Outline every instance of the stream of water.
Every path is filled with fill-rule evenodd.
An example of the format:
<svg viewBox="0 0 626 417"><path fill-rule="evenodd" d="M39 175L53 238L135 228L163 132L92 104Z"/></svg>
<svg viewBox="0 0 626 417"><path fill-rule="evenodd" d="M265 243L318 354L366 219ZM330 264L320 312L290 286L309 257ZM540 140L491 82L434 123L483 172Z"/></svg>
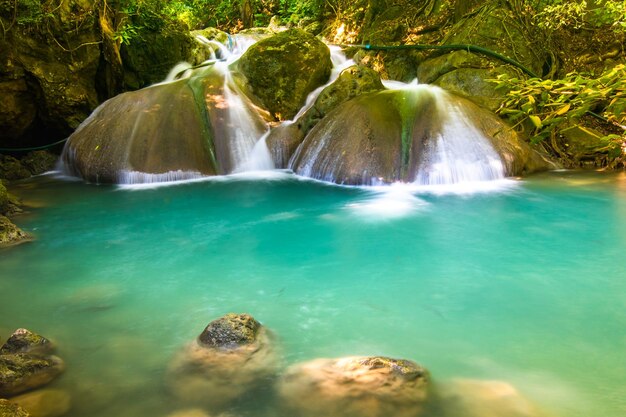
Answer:
<svg viewBox="0 0 626 417"><path fill-rule="evenodd" d="M491 184L491 190L402 187L348 188L306 180L285 172L268 172L259 177L239 175L158 186L95 186L47 175L18 184L17 191L32 209L15 221L37 237L36 241L0 251L0 337L5 338L16 328L23 326L55 340L68 370L53 386L69 390L74 400L70 417L163 416L182 407L165 390L165 368L175 352L201 332L208 322L228 312L249 312L277 334L287 364L319 357L354 355L385 355L415 360L429 369L436 383L459 377L508 381L554 417L621 417L626 415L626 276L623 265L626 242L626 174L560 172ZM243 417L276 416L271 407L261 410L232 410Z"/></svg>

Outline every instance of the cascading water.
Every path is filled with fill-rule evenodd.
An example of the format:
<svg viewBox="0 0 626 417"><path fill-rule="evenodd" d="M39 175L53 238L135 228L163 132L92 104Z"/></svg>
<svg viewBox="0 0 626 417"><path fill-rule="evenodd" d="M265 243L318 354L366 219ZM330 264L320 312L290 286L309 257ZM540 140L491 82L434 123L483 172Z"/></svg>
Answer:
<svg viewBox="0 0 626 417"><path fill-rule="evenodd" d="M421 147L417 172L408 180L420 185L446 185L498 180L505 178L505 169L501 159L488 138L474 126L467 113L468 109L464 107L448 93L438 87L420 84L416 80L408 84L394 82L385 84L387 88L407 91L418 96L423 95L430 96L435 107L433 114L438 120L439 128L428 141L424 142ZM403 114L403 117L411 119L413 115ZM409 130L416 127L408 126Z"/></svg>

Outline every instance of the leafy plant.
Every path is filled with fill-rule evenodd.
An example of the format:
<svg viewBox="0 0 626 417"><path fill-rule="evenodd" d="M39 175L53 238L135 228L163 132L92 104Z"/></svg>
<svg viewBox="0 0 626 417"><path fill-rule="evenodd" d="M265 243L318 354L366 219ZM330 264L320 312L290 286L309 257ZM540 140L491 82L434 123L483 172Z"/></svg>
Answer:
<svg viewBox="0 0 626 417"><path fill-rule="evenodd" d="M507 91L505 100L497 112L517 126L528 121L532 127L532 142L539 142L547 138L552 137L587 113L591 113L626 132L626 65L620 64L606 71L598 78L592 78L576 73L567 74L563 80L544 80L536 78L525 80L503 74L491 81L496 83L498 89ZM624 142L626 135L607 135L608 140Z"/></svg>

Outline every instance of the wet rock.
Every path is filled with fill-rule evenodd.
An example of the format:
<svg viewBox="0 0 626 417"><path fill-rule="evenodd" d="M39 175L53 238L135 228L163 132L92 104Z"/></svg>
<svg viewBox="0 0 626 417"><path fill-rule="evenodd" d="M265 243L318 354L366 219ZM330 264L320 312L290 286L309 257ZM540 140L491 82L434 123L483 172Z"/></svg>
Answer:
<svg viewBox="0 0 626 417"><path fill-rule="evenodd" d="M29 390L41 387L47 384L53 380L63 372L65 367L63 361L59 358L55 356L49 356L45 357L23 353L18 354L0 355L0 396L13 396Z"/></svg>
<svg viewBox="0 0 626 417"><path fill-rule="evenodd" d="M336 359L318 359L290 367L279 381L278 392L287 412L294 416L307 417L325 416L330 417L415 417L420 415L425 403L429 397L429 375L427 370L413 362L406 360L393 359L385 357L348 357Z"/></svg>
<svg viewBox="0 0 626 417"><path fill-rule="evenodd" d="M3 355L15 353L27 353L48 354L53 353L55 346L46 338L21 327L15 331L0 348L0 355Z"/></svg>
<svg viewBox="0 0 626 417"><path fill-rule="evenodd" d="M465 161L474 166L488 167L500 157L505 176L519 175L553 167L519 138L517 134L494 114L464 99L447 94L443 90L426 86L416 86L411 88L378 92L355 98L344 103L317 124L306 137L290 162L290 166L297 174L335 183L355 185L419 181L424 184L433 184L436 178L452 176L446 182L462 181L454 171L446 171L454 160ZM446 154L449 164L439 165L441 143L459 138L458 129L463 130L467 143L461 147L458 143L450 149L460 149L454 156Z"/></svg>
<svg viewBox="0 0 626 417"><path fill-rule="evenodd" d="M0 399L0 417L30 417L30 414L18 405L11 402L5 399Z"/></svg>
<svg viewBox="0 0 626 417"><path fill-rule="evenodd" d="M277 120L288 120L294 117L304 104L308 94L328 80L332 66L328 47L312 35L298 29L291 29L262 40L250 47L237 63L237 67L246 78L252 93L258 98L260 102Z"/></svg>
<svg viewBox="0 0 626 417"><path fill-rule="evenodd" d="M168 416L166 417L211 417L211 415L202 409L198 408L190 408L192 409L187 409L181 410L168 414Z"/></svg>
<svg viewBox="0 0 626 417"><path fill-rule="evenodd" d="M0 247L12 245L24 242L32 239L32 237L28 234L23 231L9 220L7 217L0 215Z"/></svg>
<svg viewBox="0 0 626 417"><path fill-rule="evenodd" d="M53 389L43 389L13 397L10 400L11 402L18 405L28 412L31 417L60 417L68 413L71 407L71 399L69 394L63 390Z"/></svg>
<svg viewBox="0 0 626 417"><path fill-rule="evenodd" d="M214 409L223 407L253 390L263 387L276 374L278 366L277 354L266 328L256 321L252 316L245 314L229 314L210 323L197 339L176 355L168 369L168 385L175 396L186 403L205 406Z"/></svg>
<svg viewBox="0 0 626 417"><path fill-rule="evenodd" d="M6 155L0 155L0 177L10 181L23 179L31 177L31 173L21 162L21 161L14 157Z"/></svg>
<svg viewBox="0 0 626 417"><path fill-rule="evenodd" d="M444 411L444 416L454 417L460 415L467 417L539 417L544 415L527 399L522 396L516 388L507 382L499 381L460 379L456 379L445 385L440 386L440 398L441 406Z"/></svg>
<svg viewBox="0 0 626 417"><path fill-rule="evenodd" d="M0 182L0 213L6 213L9 203L9 196L6 188L2 182L1 180Z"/></svg>
<svg viewBox="0 0 626 417"><path fill-rule="evenodd" d="M345 69L333 83L325 88L320 94L312 107L308 110L293 124L282 124L271 131L266 142L277 168L286 168L291 157L308 132L330 112L341 104L353 98L366 93L383 90L383 85L378 74L369 67L355 65Z"/></svg>
<svg viewBox="0 0 626 417"><path fill-rule="evenodd" d="M59 156L52 153L44 150L30 152L23 158L21 160L22 165L33 175L39 175L54 169Z"/></svg>

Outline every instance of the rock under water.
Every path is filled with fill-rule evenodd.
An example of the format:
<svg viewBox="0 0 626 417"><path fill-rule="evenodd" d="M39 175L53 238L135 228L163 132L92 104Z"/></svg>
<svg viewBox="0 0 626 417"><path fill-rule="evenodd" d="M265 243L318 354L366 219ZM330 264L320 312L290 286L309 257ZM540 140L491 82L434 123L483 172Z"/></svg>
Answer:
<svg viewBox="0 0 626 417"><path fill-rule="evenodd" d="M381 357L347 357L335 359L318 359L290 367L279 381L278 390L280 401L288 415L304 417L416 417L420 415L429 397L429 374L427 370L411 361Z"/></svg>
<svg viewBox="0 0 626 417"><path fill-rule="evenodd" d="M212 409L221 409L244 397L248 393L267 384L269 380L275 376L278 370L278 356L267 329L249 315L231 313L210 323L197 339L182 349L174 358L168 369L167 381L171 392L180 400L186 404L208 407Z"/></svg>

